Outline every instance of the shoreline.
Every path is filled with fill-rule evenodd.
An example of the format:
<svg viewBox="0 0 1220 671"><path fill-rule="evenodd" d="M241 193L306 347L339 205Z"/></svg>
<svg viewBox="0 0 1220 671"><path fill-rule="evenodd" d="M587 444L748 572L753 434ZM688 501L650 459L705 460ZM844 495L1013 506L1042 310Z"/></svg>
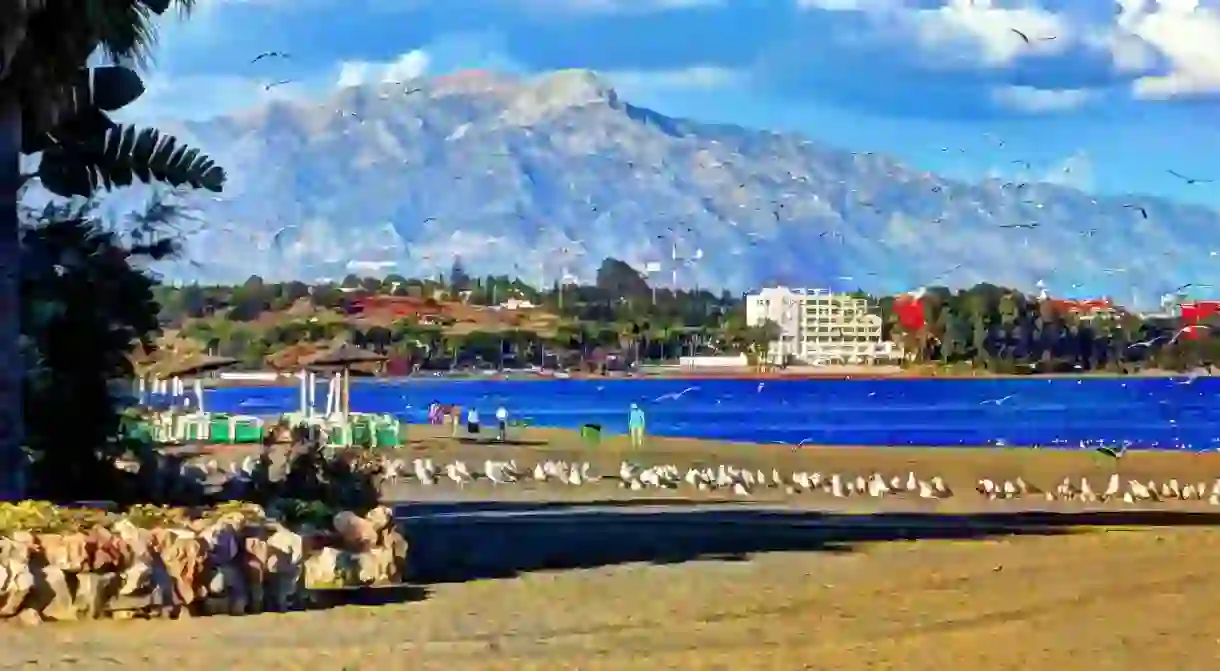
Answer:
<svg viewBox="0 0 1220 671"><path fill-rule="evenodd" d="M974 374L947 373L943 374L910 371L882 372L857 371L847 372L817 371L794 371L756 372L680 370L637 375L615 375L573 374L562 377L547 375L522 374L471 375L467 374L443 375L423 375L357 377L352 380L356 383L369 382L385 384L397 384L414 382L530 382L583 381L628 381L641 382L663 380L675 381L692 380L719 380L749 382L792 380L841 381L845 382L885 380L904 381L923 380L946 381L974 380L981 381L1014 380L1076 380L1149 378L1166 379L1190 377L1214 377L1210 374L1193 375L1189 373L1157 370L1128 373L1103 372L1064 374L991 374L986 372ZM280 380L259 380L204 378L203 383L206 388L234 388L295 387L298 383L293 377L287 377Z"/></svg>

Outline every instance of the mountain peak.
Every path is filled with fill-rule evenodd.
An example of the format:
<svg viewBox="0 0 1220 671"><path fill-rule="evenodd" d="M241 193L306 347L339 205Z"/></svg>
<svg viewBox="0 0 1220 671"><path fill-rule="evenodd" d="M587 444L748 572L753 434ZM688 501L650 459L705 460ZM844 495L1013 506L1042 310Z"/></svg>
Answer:
<svg viewBox="0 0 1220 671"><path fill-rule="evenodd" d="M520 91L505 112L504 117L509 122L524 125L532 124L555 113L572 108L603 104L612 107L618 107L619 99L614 89L593 71L580 69L568 69L545 74L534 79Z"/></svg>
<svg viewBox="0 0 1220 671"><path fill-rule="evenodd" d="M595 72L583 69L567 69L546 74L534 79L533 88L539 96L548 98L554 103L576 106L604 102L615 106L619 99L614 89Z"/></svg>
<svg viewBox="0 0 1220 671"><path fill-rule="evenodd" d="M957 287L984 279L1008 286L1032 286L1037 278L1099 294L1127 293L1133 285L1160 295L1164 285L1220 283L1203 250L1219 246L1220 217L1211 211L1150 198L1103 199L1053 184L961 183L901 165L885 156L840 151L800 136L676 119L629 103L593 71L567 70L535 77L470 70L455 76L353 89L310 103L279 103L246 120L226 118L190 126L202 146L232 173L225 198L199 205L209 224L191 243L204 267L175 268L178 278L233 279L255 272L269 278L315 278L345 274L348 260L400 263L418 273L443 272L457 253L479 272L521 274L548 284L561 273L591 274L601 258L612 256L641 267L659 261L683 283L741 288L774 283L879 291L906 289L934 278ZM1151 238L1164 254L1133 259L1130 249L1147 247ZM243 222L238 236L221 222ZM1147 220L1129 206L1135 201L1147 212ZM1038 229L1016 232L1034 221Z"/></svg>

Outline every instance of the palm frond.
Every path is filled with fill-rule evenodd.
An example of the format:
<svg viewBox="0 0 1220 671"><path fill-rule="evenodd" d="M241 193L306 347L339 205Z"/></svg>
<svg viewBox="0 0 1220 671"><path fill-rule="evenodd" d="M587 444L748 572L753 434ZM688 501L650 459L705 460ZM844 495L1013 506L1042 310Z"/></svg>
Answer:
<svg viewBox="0 0 1220 671"><path fill-rule="evenodd" d="M63 110L78 96L78 70L86 65L93 54L100 50L111 63L129 63L139 66L147 65L156 42L156 28L153 18L174 6L186 15L195 5L195 0L6 0L0 3L0 51L0 75L6 86L17 92L27 124L32 120L42 128L55 125Z"/></svg>
<svg viewBox="0 0 1220 671"><path fill-rule="evenodd" d="M175 187L188 186L218 193L222 191L226 177L224 170L209 157L175 138L152 128L140 128L115 124L102 133L90 132L80 136L68 130L54 133L58 143L43 152L39 170L40 180L47 189L61 196L91 196L100 189L108 190L133 184L137 180L146 184L163 183Z"/></svg>

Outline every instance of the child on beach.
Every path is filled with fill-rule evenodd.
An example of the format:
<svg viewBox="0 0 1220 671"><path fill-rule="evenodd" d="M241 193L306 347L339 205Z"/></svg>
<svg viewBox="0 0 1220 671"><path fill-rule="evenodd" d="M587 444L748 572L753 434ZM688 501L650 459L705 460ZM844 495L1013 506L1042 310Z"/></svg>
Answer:
<svg viewBox="0 0 1220 671"><path fill-rule="evenodd" d="M643 448L645 429L646 424L644 411L635 403L630 404L629 419L629 426L632 448Z"/></svg>
<svg viewBox="0 0 1220 671"><path fill-rule="evenodd" d="M498 429L498 433L497 440L500 442L505 442L507 438L508 416L508 411L502 404L496 411L496 417Z"/></svg>

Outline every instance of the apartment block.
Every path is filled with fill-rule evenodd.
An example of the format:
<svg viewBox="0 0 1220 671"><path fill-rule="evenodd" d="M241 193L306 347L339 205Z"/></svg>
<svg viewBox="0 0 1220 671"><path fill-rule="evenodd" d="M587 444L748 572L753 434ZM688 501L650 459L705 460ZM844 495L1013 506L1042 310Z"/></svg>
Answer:
<svg viewBox="0 0 1220 671"><path fill-rule="evenodd" d="M793 289L785 287L771 287L746 296L746 319L753 326L770 320L779 326L779 339L771 343L768 353L769 363L778 364L793 362L814 365L871 363L901 359L901 351L894 343L882 341L882 319L872 312L867 300L822 289Z"/></svg>

